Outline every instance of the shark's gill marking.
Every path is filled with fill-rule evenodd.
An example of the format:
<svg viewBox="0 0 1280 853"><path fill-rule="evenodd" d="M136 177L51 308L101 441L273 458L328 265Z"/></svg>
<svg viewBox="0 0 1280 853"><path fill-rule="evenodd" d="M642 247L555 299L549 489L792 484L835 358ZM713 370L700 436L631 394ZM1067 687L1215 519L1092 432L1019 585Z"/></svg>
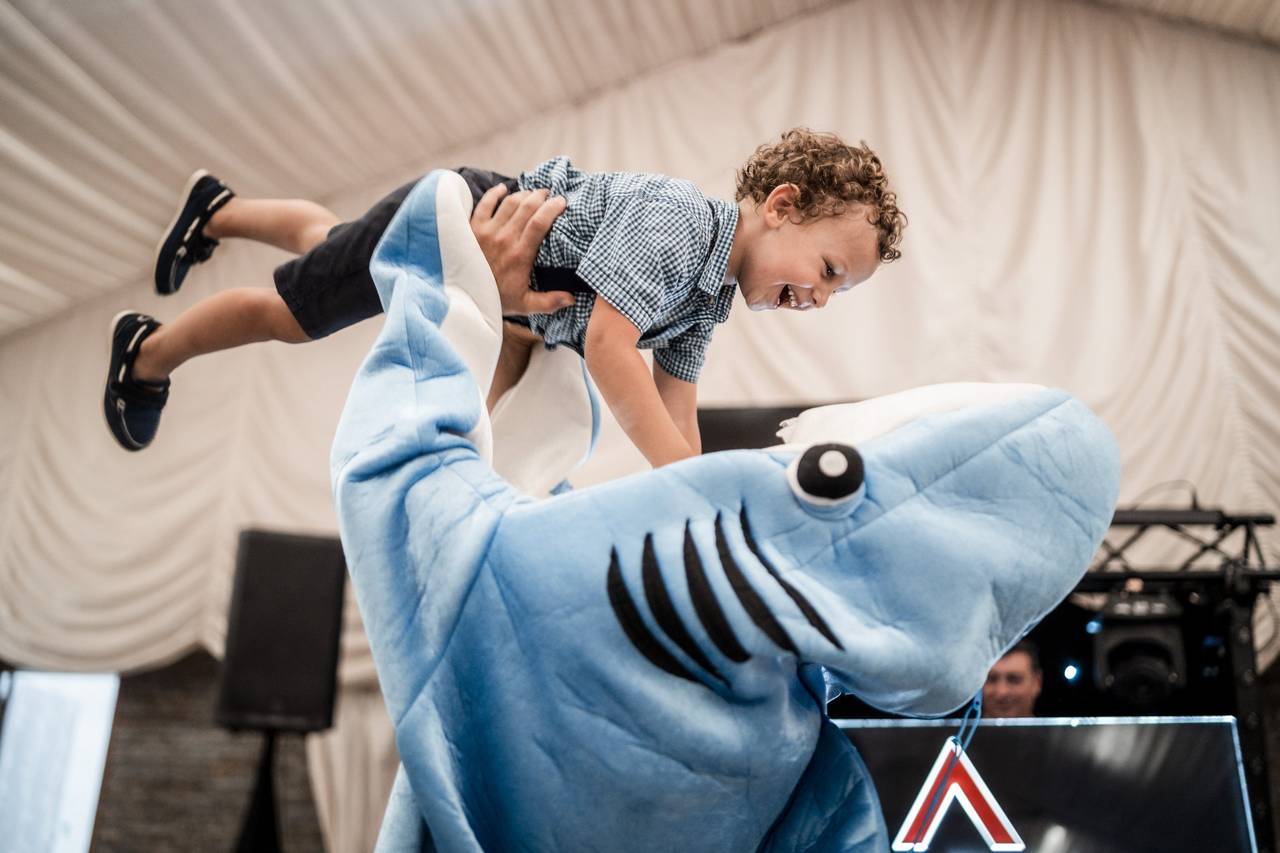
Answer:
<svg viewBox="0 0 1280 853"><path fill-rule="evenodd" d="M673 675L697 683L701 683L675 659L647 629L635 604L625 586L616 552L613 548L607 579L607 587L610 603L617 619L627 637L642 655L659 668Z"/></svg>
<svg viewBox="0 0 1280 853"><path fill-rule="evenodd" d="M837 648L843 650L843 646L811 603L802 593L786 581L759 549L752 534L745 506L740 513L740 521L745 540L749 549L794 602L812 626Z"/></svg>
<svg viewBox="0 0 1280 853"><path fill-rule="evenodd" d="M794 654L798 654L798 650L785 630L768 608L764 601L750 584L732 556L723 530L722 515L717 513L715 525L717 551L724 571L735 593L752 621L779 647Z"/></svg>
<svg viewBox="0 0 1280 853"><path fill-rule="evenodd" d="M681 620L669 596L653 546L653 537L651 533L646 535L643 548L642 573L645 596L650 610L659 626L674 643L692 660L716 679L727 686L726 680L696 644Z"/></svg>
<svg viewBox="0 0 1280 853"><path fill-rule="evenodd" d="M729 682L694 639L674 606L654 548L653 533L648 533L643 540L641 572L645 603L658 627L684 655L714 679L727 686ZM614 614L628 639L645 658L663 671L696 683L702 683L647 627L637 603L625 586L616 548L612 550L607 577L607 591ZM735 634L711 586L691 532L690 523L686 522L683 547L685 576L694 610L711 640L725 657L736 664L752 658ZM716 515L715 532L717 555L727 580L751 621L778 647L795 655L799 652L793 640L748 579L729 548L722 513ZM755 541L745 509L738 515L746 547L798 607L810 624L837 648L844 649L823 618L804 595L782 578L778 570L766 559Z"/></svg>
<svg viewBox="0 0 1280 853"><path fill-rule="evenodd" d="M711 639L723 655L735 663L743 663L751 656L740 644L721 608L706 575L689 527L686 522L684 537L684 563L687 583L695 611Z"/></svg>

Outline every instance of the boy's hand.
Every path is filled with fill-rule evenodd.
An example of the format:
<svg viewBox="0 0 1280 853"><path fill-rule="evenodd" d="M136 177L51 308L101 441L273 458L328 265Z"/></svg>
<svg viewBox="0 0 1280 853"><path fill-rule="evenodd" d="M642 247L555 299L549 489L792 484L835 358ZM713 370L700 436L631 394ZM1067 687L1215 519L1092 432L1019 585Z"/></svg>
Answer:
<svg viewBox="0 0 1280 853"><path fill-rule="evenodd" d="M561 292L537 292L530 288L533 266L538 250L554 221L564 211L566 202L562 197L549 198L546 190L516 192L508 196L506 186L499 184L489 189L476 204L470 222L475 237L494 275L499 292L501 308L504 315L522 315L551 312L573 304L575 300L572 294Z"/></svg>

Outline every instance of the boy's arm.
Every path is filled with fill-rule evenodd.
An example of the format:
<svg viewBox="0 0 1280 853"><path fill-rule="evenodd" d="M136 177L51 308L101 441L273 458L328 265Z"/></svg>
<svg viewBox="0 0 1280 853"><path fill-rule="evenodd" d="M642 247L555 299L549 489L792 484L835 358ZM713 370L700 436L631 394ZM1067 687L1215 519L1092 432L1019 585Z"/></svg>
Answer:
<svg viewBox="0 0 1280 853"><path fill-rule="evenodd" d="M675 424L688 443L694 455L701 454L700 433L697 418L697 385L678 378L667 372L655 361L653 368L653 376L656 387L666 409Z"/></svg>
<svg viewBox="0 0 1280 853"><path fill-rule="evenodd" d="M622 429L651 464L656 467L695 455L695 451L668 411L667 405L636 346L641 335L636 326L603 298L596 298L587 328L584 351L588 370Z"/></svg>

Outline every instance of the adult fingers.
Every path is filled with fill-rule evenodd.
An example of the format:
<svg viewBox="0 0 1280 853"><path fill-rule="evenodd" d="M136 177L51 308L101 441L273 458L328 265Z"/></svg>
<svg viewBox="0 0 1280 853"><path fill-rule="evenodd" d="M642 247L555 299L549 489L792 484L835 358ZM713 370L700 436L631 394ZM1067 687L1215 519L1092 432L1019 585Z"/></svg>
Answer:
<svg viewBox="0 0 1280 853"><path fill-rule="evenodd" d="M476 204L472 216L472 220L486 220L491 219L500 200L509 192L505 184L499 183L489 188L481 197Z"/></svg>
<svg viewBox="0 0 1280 853"><path fill-rule="evenodd" d="M518 234L522 233L532 217L547 199L548 190L535 190L530 192L520 201L520 205L511 216L511 229Z"/></svg>
<svg viewBox="0 0 1280 853"><path fill-rule="evenodd" d="M541 203L528 219L521 234L521 241L526 245L532 244L538 246L546 237L555 220L563 213L567 205L566 199L562 195L547 199Z"/></svg>
<svg viewBox="0 0 1280 853"><path fill-rule="evenodd" d="M523 314L546 314L574 304L575 298L572 293L562 292L540 292L531 290L520 296L520 307Z"/></svg>
<svg viewBox="0 0 1280 853"><path fill-rule="evenodd" d="M509 206L513 207L509 219L504 221L504 225L512 230L513 236L521 234L527 222L531 218L547 197L548 191L544 189L529 191L523 191L512 196L513 201ZM514 203L518 198L518 204Z"/></svg>
<svg viewBox="0 0 1280 853"><path fill-rule="evenodd" d="M504 226L513 218L531 193L523 190L508 195L499 202L497 209L493 215L493 220L497 226Z"/></svg>

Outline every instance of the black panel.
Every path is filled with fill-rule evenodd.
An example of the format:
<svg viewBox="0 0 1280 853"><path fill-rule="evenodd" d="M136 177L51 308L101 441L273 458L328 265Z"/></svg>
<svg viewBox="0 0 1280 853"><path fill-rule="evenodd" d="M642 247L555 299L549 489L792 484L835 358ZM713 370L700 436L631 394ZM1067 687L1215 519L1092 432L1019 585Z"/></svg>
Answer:
<svg viewBox="0 0 1280 853"><path fill-rule="evenodd" d="M735 449L755 449L773 446L781 443L776 434L782 421L796 416L806 409L819 405L810 403L768 408L699 408L697 414L703 453Z"/></svg>
<svg viewBox="0 0 1280 853"><path fill-rule="evenodd" d="M966 754L1029 851L1062 851L1066 853L1248 853L1252 848L1232 722L1170 718L1159 720L1039 720L982 722ZM891 840L901 831L947 737L956 733L959 720L930 723L887 721L866 728L847 721L846 735L857 746L875 783ZM938 828L928 847L931 853L968 853L990 849L960 804L954 802L938 816Z"/></svg>

